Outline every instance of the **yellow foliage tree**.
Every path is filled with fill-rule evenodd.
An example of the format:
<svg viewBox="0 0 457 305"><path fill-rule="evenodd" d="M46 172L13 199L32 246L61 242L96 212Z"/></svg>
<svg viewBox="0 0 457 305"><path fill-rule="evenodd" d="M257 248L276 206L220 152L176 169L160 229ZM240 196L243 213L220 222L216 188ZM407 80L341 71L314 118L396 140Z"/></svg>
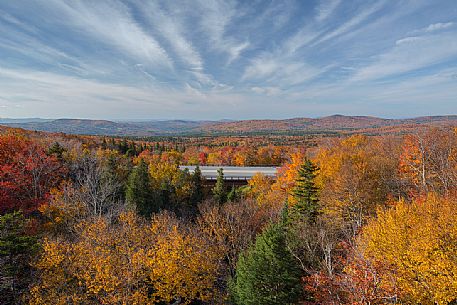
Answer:
<svg viewBox="0 0 457 305"><path fill-rule="evenodd" d="M247 196L256 200L259 205L263 205L266 201L268 197L268 193L270 192L271 186L273 182L272 179L260 173L256 173L248 182L249 190L248 188Z"/></svg>
<svg viewBox="0 0 457 305"><path fill-rule="evenodd" d="M320 169L319 174L316 179L316 183L321 190L320 197L325 213L335 218L341 218L352 221L360 227L367 215L374 214L378 205L384 203L388 197L390 191L389 187L393 184L398 167L397 163L396 152L387 149L389 141L357 135L335 142L332 146L320 148L315 161Z"/></svg>
<svg viewBox="0 0 457 305"><path fill-rule="evenodd" d="M189 198L192 190L192 187L190 179L186 179L184 172L179 169L177 162L168 160L163 160L157 159L149 163L149 172L152 179L152 187L155 189L173 189L177 202L182 202Z"/></svg>
<svg viewBox="0 0 457 305"><path fill-rule="evenodd" d="M179 300L185 304L195 299L203 301L210 301L213 297L215 293L214 285L217 279L219 267L219 256L216 247L193 230L185 229L180 227L177 221L172 218L168 213L164 216L157 216L153 218L151 228L152 232L159 235L153 247L148 252L148 260L147 265L149 268L151 282L155 290L153 296L156 301L162 301L171 302L174 300Z"/></svg>
<svg viewBox="0 0 457 305"><path fill-rule="evenodd" d="M400 299L404 304L449 304L457 301L457 200L443 199L430 194L426 199L410 203L400 202L392 209L378 211L378 218L370 221L364 229L359 241L359 245L365 257L370 260L374 266L382 266L379 270L382 280L382 285L398 291Z"/></svg>
<svg viewBox="0 0 457 305"><path fill-rule="evenodd" d="M247 162L247 158L245 153L243 151L239 151L236 153L235 154L233 159L235 160L233 162L235 166L245 166Z"/></svg>
<svg viewBox="0 0 457 305"><path fill-rule="evenodd" d="M36 266L40 273L40 281L32 288L30 304L120 304L147 303L149 286L148 279L144 266L146 260L145 251L152 242L151 236L146 228L133 213L126 213L119 216L119 226L111 227L105 219L101 218L91 221L82 222L76 226L79 231L78 239L74 242L45 239L43 253Z"/></svg>
<svg viewBox="0 0 457 305"><path fill-rule="evenodd" d="M168 214L156 215L149 226L132 212L120 214L114 226L103 218L81 222L77 227L79 234L75 241L45 240L41 257L36 264L39 274L39 281L31 288L30 304L153 304L178 300L187 303L193 300L210 300L215 290L215 284L219 269L219 260L211 244L194 232L181 230L177 219Z"/></svg>

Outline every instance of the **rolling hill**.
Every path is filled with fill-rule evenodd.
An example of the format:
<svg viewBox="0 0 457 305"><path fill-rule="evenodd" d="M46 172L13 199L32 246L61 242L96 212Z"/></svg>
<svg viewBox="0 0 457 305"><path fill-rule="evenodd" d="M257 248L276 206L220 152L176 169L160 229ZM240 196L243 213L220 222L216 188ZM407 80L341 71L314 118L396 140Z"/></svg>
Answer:
<svg viewBox="0 0 457 305"><path fill-rule="evenodd" d="M229 121L198 121L176 120L132 122L119 122L104 120L74 119L58 119L54 120L42 119L0 119L0 124L8 126L40 131L69 133L76 134L118 136L145 136L168 135L194 135L201 134L205 135L222 134L283 134L292 133L296 134L349 133L358 132L375 134L411 132L419 128L433 126L457 126L457 115L445 116L432 116L403 119L389 119L366 116L353 116L334 115L320 118L297 118L278 120L251 120Z"/></svg>

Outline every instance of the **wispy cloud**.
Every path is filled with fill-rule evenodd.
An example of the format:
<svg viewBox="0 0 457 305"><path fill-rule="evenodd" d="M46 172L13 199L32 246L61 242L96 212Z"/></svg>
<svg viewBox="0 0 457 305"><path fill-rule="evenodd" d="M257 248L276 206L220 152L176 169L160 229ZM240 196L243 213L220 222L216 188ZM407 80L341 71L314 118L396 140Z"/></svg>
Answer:
<svg viewBox="0 0 457 305"><path fill-rule="evenodd" d="M268 84L267 88L271 88L271 84L281 88L282 90L286 90L290 88L310 81L329 70L331 66L315 67L306 63L299 63L285 59L279 59L271 57L261 57L254 60L252 64L246 69L242 80L250 80L257 84L259 83ZM261 91L257 89L255 93L267 93L271 95L271 90L265 90Z"/></svg>
<svg viewBox="0 0 457 305"><path fill-rule="evenodd" d="M400 45L406 43L413 43L419 41L424 38L415 36L411 36L409 37L405 37L400 39L395 42L396 45Z"/></svg>
<svg viewBox="0 0 457 305"><path fill-rule="evenodd" d="M171 68L173 63L171 59L156 39L149 34L138 24L129 11L128 7L119 2L112 2L98 1L94 2L49 0L44 3L49 10L53 11L55 19L60 23L74 30L79 30L81 35L90 35L99 40L116 48L127 55L132 56L137 60L146 64L151 64L155 66L165 66Z"/></svg>
<svg viewBox="0 0 457 305"><path fill-rule="evenodd" d="M277 87L252 87L251 90L256 93L259 94L264 94L269 96L274 95L281 93L281 89Z"/></svg>
<svg viewBox="0 0 457 305"><path fill-rule="evenodd" d="M348 32L353 29L382 8L386 3L385 1L378 1L371 5L357 12L353 17L346 21L334 30L327 33L318 39L315 43L321 43L339 36L344 34Z"/></svg>
<svg viewBox="0 0 457 305"><path fill-rule="evenodd" d="M456 96L455 73L457 66L457 30L453 0L433 1L422 0L388 1L353 1L331 0L306 1L178 0L174 1L104 0L31 0L26 3L20 0L0 2L0 105L0 116L24 116L149 117L213 118L230 117L278 117L304 115L321 115L334 113L385 114L384 102L401 110L391 110L390 115L404 112L401 103L412 105L433 105L426 99L443 101L443 109L450 113L457 110L451 99Z"/></svg>
<svg viewBox="0 0 457 305"><path fill-rule="evenodd" d="M454 23L452 22L448 22L446 23L439 23L431 24L424 30L427 32L431 32L439 30L446 29L454 25Z"/></svg>
<svg viewBox="0 0 457 305"><path fill-rule="evenodd" d="M42 117L64 117L105 118L111 119L120 118L164 119L184 117L188 119L214 119L214 115L227 118L234 117L241 112L246 114L246 118L255 113L258 104L261 100L265 105L273 106L275 102L250 97L228 91L224 88L208 92L202 92L187 84L180 91L168 88L155 88L135 87L76 78L52 73L38 72L27 70L15 70L0 68L0 99L10 115L17 116L20 112L23 117L37 116ZM14 106L20 99L23 109ZM200 111L192 112L196 108Z"/></svg>
<svg viewBox="0 0 457 305"><path fill-rule="evenodd" d="M340 5L341 1L342 0L323 0L316 8L317 11L316 20L320 22L324 21L326 19L333 14L336 8Z"/></svg>
<svg viewBox="0 0 457 305"><path fill-rule="evenodd" d="M314 30L309 27L305 26L293 35L290 36L283 45L282 52L288 55L290 55L294 53L301 48L311 42L317 38L321 35L321 32Z"/></svg>
<svg viewBox="0 0 457 305"><path fill-rule="evenodd" d="M184 29L185 25L181 24L179 19L175 18L168 12L161 8L158 2L139 2L138 5L139 9L146 18L147 24L165 39L170 45L173 50L178 56L181 61L185 63L191 68L197 70L203 70L203 61L199 53L188 39L184 35Z"/></svg>
<svg viewBox="0 0 457 305"><path fill-rule="evenodd" d="M379 55L375 61L371 64L358 70L352 79L357 81L366 80L379 79L408 72L438 64L453 59L457 59L457 42L455 34L451 34L417 37L407 37L397 41L395 46L390 50L383 54Z"/></svg>
<svg viewBox="0 0 457 305"><path fill-rule="evenodd" d="M207 33L209 40L209 46L214 49L219 51L228 53L229 57L228 62L232 62L238 58L242 51L246 49L249 45L249 41L246 40L242 41L237 40L231 37L226 34L227 28L232 21L236 16L236 2L232 1L214 0L200 0L197 1L200 12L205 17L200 20L200 24L203 31Z"/></svg>

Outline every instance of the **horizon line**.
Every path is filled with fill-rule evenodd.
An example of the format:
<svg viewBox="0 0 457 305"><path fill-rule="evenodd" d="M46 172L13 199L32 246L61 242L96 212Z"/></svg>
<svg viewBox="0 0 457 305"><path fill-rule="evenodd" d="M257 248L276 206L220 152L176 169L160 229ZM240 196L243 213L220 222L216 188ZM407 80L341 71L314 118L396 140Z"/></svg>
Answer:
<svg viewBox="0 0 457 305"><path fill-rule="evenodd" d="M457 114L447 114L425 115L414 116L394 117L388 117L372 115L352 115L335 113L335 114L319 116L304 116L269 118L248 118L234 119L228 118L208 119L204 119L168 118L100 118L66 117L0 117L0 120L48 120L52 121L59 120L77 120L100 121L123 122L135 122L166 121L178 121L199 122L208 121L213 122L230 121L234 122L245 121L259 121L263 120L276 121L298 119L320 119L332 117L339 117L372 118L388 120L402 120L432 117L448 117L457 116Z"/></svg>

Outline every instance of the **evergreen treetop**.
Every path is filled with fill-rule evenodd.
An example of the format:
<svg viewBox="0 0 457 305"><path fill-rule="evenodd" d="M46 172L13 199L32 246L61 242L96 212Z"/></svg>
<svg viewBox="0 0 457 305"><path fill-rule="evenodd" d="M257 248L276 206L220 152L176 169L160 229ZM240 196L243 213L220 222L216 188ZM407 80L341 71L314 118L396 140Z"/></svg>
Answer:
<svg viewBox="0 0 457 305"><path fill-rule="evenodd" d="M139 163L132 171L129 177L126 192L126 199L129 206L137 211L137 213L143 216L148 217L153 213L159 211L161 207L161 201L158 195L154 191L151 186L151 182L148 170L148 166L142 158Z"/></svg>
<svg viewBox="0 0 457 305"><path fill-rule="evenodd" d="M222 204L226 202L227 198L227 193L225 187L223 169L221 168L217 170L218 175L216 183L213 189L213 193L215 201L220 204Z"/></svg>
<svg viewBox="0 0 457 305"><path fill-rule="evenodd" d="M191 177L191 182L192 188L191 192L190 201L191 205L195 206L202 201L204 197L203 180L202 174L200 169L198 165L197 165Z"/></svg>
<svg viewBox="0 0 457 305"><path fill-rule="evenodd" d="M301 275L301 269L297 261L292 255L288 249L286 242L286 228L284 220L278 223L272 224L261 234L257 237L254 245L249 248L246 252L240 255L237 266L235 279L231 282L230 287L231 294L236 304L243 305L276 305L297 304L302 294Z"/></svg>
<svg viewBox="0 0 457 305"><path fill-rule="evenodd" d="M318 167L313 164L311 160L306 159L300 168L298 172L298 178L296 181L296 185L292 191L292 195L295 199L295 203L291 210L292 216L306 217L310 222L315 222L316 218L320 212L319 197L319 190L315 183L316 173L319 169Z"/></svg>

